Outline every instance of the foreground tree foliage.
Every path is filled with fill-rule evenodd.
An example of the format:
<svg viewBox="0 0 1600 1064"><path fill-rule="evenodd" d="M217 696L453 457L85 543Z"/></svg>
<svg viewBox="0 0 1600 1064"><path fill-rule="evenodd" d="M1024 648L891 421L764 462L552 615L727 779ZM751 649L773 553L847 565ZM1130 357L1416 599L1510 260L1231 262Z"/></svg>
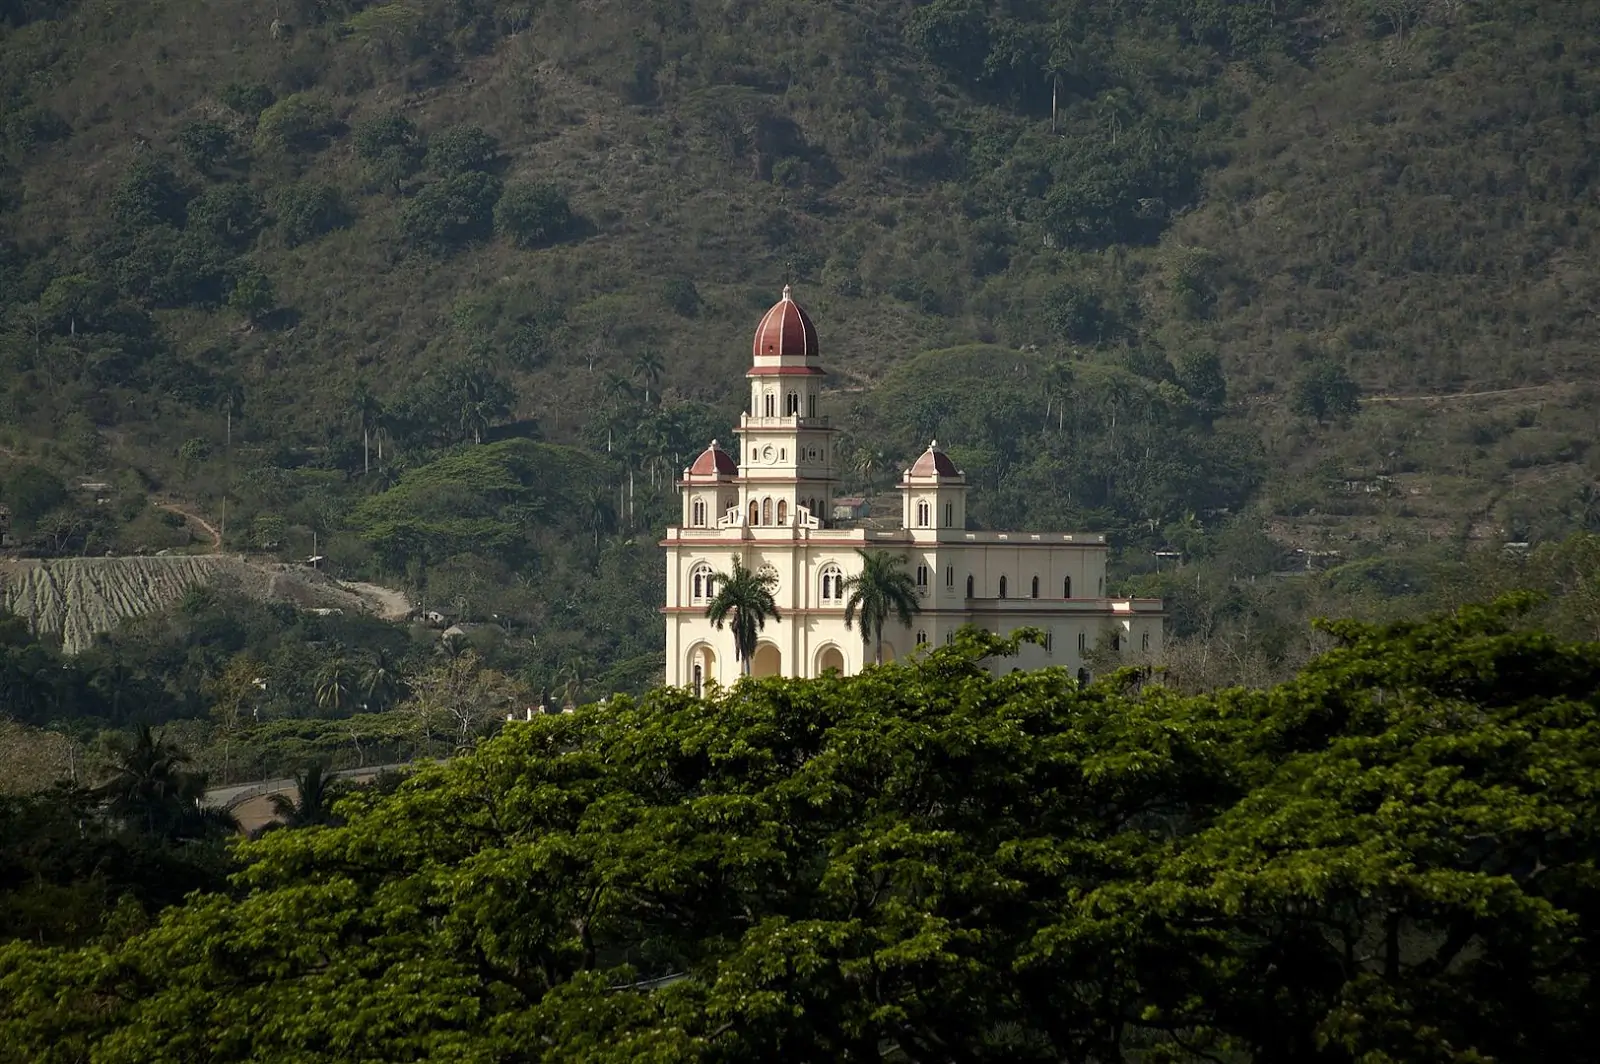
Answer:
<svg viewBox="0 0 1600 1064"><path fill-rule="evenodd" d="M914 662L816 681L747 681L702 701L674 689L512 727L474 753L422 772L388 796L355 795L339 804L346 826L281 832L242 846L232 895L199 895L128 941L75 952L14 945L0 952L0 1059L39 1061L315 1060L598 1061L1451 1061L1581 1059L1596 1035L1597 808L1600 648L1511 627L1520 603L1509 601L1420 624L1327 626L1337 646L1281 688L1186 697L1127 673L1084 689L1060 669L991 677L981 659L1015 647L976 633Z"/></svg>

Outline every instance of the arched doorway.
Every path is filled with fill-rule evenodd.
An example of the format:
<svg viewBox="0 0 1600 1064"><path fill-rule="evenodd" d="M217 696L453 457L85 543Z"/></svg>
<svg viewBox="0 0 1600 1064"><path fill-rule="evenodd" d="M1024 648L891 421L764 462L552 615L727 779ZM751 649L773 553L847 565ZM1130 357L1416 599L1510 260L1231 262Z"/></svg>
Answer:
<svg viewBox="0 0 1600 1064"><path fill-rule="evenodd" d="M690 649L687 674L690 688L697 696L703 694L706 685L717 679L715 651L708 645L701 642Z"/></svg>
<svg viewBox="0 0 1600 1064"><path fill-rule="evenodd" d="M822 648L819 653L817 659L816 675L820 676L831 670L843 675L846 667L844 656L840 648L831 644Z"/></svg>
<svg viewBox="0 0 1600 1064"><path fill-rule="evenodd" d="M751 662L751 675L757 677L782 676L781 654L777 647L769 643L760 643Z"/></svg>

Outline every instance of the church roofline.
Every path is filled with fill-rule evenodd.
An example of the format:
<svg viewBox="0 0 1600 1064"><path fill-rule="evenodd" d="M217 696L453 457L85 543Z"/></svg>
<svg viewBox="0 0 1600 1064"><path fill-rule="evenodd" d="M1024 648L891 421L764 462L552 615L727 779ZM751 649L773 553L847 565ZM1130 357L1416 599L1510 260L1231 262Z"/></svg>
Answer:
<svg viewBox="0 0 1600 1064"><path fill-rule="evenodd" d="M812 366L756 366L747 370L746 377L802 375L811 376L826 376L827 372L820 367Z"/></svg>

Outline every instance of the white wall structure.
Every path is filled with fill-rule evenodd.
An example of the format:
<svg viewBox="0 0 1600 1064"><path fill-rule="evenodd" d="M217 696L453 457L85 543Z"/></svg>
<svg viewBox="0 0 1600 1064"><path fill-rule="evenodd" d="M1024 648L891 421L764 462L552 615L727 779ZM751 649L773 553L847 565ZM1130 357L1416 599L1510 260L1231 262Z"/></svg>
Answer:
<svg viewBox="0 0 1600 1064"><path fill-rule="evenodd" d="M913 653L919 644L940 645L969 623L1003 636L1025 626L1046 630L1047 646L1026 645L1016 658L994 660L996 670L1065 665L1084 678L1086 651L1107 646L1141 662L1160 658L1164 616L1160 600L1107 598L1104 592L1108 547L1101 533L967 531L965 477L935 441L903 472L900 528L830 527L837 479L832 425L817 413L822 379L815 327L785 286L781 300L763 317L754 339L748 403L731 450L714 440L681 475L682 525L666 529L666 683L677 685L731 684L741 675L731 630L715 630L704 614L714 591L713 574L731 572L735 558L752 570L773 572L780 619L766 622L751 666L754 676L816 677L831 668L850 675L872 661L875 648L864 648L861 633L845 627L842 582L861 570L861 551L887 550L905 558L923 607L908 627L892 619L884 631L885 661Z"/></svg>

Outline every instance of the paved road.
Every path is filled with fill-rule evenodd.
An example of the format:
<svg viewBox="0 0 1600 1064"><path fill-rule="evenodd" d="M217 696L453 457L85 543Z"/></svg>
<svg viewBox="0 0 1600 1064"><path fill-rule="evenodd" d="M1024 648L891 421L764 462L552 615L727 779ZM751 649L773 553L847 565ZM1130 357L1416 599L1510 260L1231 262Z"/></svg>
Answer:
<svg viewBox="0 0 1600 1064"><path fill-rule="evenodd" d="M295 781L291 778L254 781L209 789L205 794L204 803L207 807L229 809L251 798L263 795L292 792L296 789ZM331 771L329 776L357 780L373 778L385 771L408 769L412 763L397 763Z"/></svg>

